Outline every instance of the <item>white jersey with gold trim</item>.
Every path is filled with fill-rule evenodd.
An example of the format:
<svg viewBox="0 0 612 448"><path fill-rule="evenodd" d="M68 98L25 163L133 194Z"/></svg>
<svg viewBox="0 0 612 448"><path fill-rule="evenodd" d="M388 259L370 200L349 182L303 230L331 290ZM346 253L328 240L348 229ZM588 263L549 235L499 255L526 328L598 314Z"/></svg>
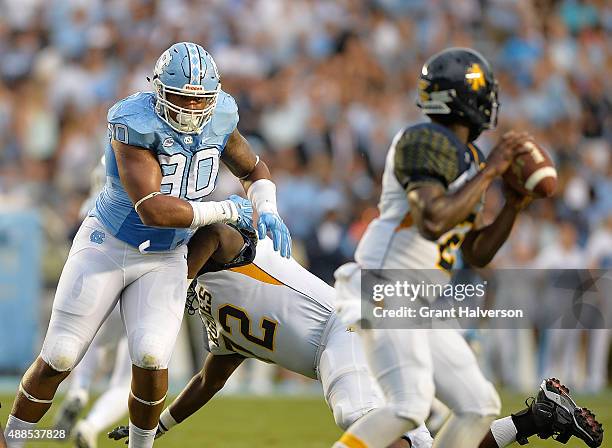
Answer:
<svg viewBox="0 0 612 448"><path fill-rule="evenodd" d="M200 313L206 325L211 354L219 355L235 353L273 363L311 378L316 378L317 355L324 342L327 327L334 309L334 289L299 265L294 259L285 259L274 252L271 240L267 238L259 241L254 262L248 265L223 271L202 274L198 279L197 295L200 302Z"/></svg>
<svg viewBox="0 0 612 448"><path fill-rule="evenodd" d="M448 274L455 263L455 256L467 232L472 228L477 213L483 205L478 205L469 219L444 234L436 241L431 241L424 238L413 224L405 188L401 185L396 175L396 153L398 142L409 132L421 129L433 131L433 142L443 141L446 146L450 146L452 151L457 153L456 167L459 174L446 186L449 192L454 192L479 172L481 155L473 145L463 145L450 135L441 135L444 131L441 126L428 123L400 131L395 137L388 152L382 182L382 192L378 206L380 215L370 223L356 250L355 259L363 269L401 269L440 270Z"/></svg>

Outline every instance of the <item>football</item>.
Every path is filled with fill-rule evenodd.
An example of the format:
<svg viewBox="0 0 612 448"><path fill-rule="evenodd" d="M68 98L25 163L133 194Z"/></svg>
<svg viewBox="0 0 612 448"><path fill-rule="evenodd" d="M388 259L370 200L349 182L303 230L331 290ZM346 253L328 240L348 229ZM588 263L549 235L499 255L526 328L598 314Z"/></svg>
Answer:
<svg viewBox="0 0 612 448"><path fill-rule="evenodd" d="M528 194L542 198L554 196L557 186L557 173L552 160L550 156L546 150L533 141L529 140L524 145L529 151L515 158L508 170L504 173L503 178L513 189L523 194Z"/></svg>

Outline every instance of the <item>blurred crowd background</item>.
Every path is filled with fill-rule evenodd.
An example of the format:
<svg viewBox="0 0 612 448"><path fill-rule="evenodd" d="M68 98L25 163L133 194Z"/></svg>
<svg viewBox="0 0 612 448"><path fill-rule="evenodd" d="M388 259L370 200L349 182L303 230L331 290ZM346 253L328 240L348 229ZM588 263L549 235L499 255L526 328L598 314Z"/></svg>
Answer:
<svg viewBox="0 0 612 448"><path fill-rule="evenodd" d="M44 233L43 278L49 301L80 219L78 210L89 193L92 172L99 162L106 140L106 111L115 101L139 90L151 90L146 79L160 53L175 41L196 41L214 56L221 73L223 88L237 100L240 116L239 129L271 168L278 187L279 209L293 235L296 257L314 273L331 283L334 269L351 256L369 221L374 218L386 152L393 135L405 126L424 120L414 103L417 77L424 59L447 46L467 46L479 50L490 60L499 81L501 106L498 131L485 133L476 143L486 153L507 129L528 130L553 156L559 172L559 192L554 200L534 202L523 216L494 265L503 267L612 268L612 51L612 4L604 0L204 0L0 0L0 202L3 208L35 208L41 213ZM486 212L491 217L504 202L500 188L489 190ZM216 194L223 197L235 191L238 185L226 175L220 179ZM608 353L609 333L605 332L600 353Z"/></svg>

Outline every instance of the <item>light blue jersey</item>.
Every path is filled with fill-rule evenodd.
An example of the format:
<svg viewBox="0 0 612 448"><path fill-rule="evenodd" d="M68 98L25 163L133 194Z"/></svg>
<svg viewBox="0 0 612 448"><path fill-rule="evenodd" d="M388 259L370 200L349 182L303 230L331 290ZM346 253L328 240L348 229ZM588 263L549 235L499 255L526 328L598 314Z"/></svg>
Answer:
<svg viewBox="0 0 612 448"><path fill-rule="evenodd" d="M236 127L238 120L237 106L233 98L221 90L211 119L199 134L186 134L175 131L155 113L155 94L148 92L139 92L116 103L108 112L109 141L105 151L106 173L106 183L99 195L92 212L115 237L137 248L144 248L148 251L168 251L188 242L193 232L189 229L157 228L144 225L137 213L121 182L110 138L153 152L158 159L162 172L161 193L191 201L201 201L214 190L219 167L219 159L230 135Z"/></svg>

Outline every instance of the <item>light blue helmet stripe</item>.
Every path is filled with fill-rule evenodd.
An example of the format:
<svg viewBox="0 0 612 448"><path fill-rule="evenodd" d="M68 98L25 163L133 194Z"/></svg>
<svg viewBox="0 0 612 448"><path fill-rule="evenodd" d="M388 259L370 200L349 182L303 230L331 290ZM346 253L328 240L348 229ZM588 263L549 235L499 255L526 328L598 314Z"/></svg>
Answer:
<svg viewBox="0 0 612 448"><path fill-rule="evenodd" d="M201 62L198 50L193 43L186 43L187 47L190 64L190 84L195 85L200 85Z"/></svg>

